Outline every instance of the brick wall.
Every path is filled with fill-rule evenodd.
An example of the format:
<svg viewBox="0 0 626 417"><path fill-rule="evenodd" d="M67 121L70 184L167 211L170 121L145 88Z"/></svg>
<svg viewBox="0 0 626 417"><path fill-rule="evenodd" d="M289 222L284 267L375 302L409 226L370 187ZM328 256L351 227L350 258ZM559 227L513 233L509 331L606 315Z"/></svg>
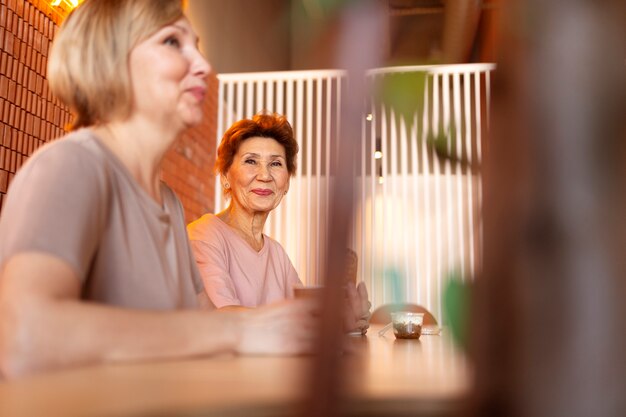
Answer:
<svg viewBox="0 0 626 417"><path fill-rule="evenodd" d="M72 120L68 109L51 95L45 77L50 44L67 11L50 5L48 0L0 0L0 207L12 179L25 160L41 145L64 134L64 127ZM205 212L213 209L214 202L212 169L214 161L216 122L217 79L212 75L210 82L211 90L204 109L205 116L204 123L184 136L167 155L164 165L163 178L175 191L183 203L187 221L191 221Z"/></svg>
<svg viewBox="0 0 626 417"><path fill-rule="evenodd" d="M176 192L184 207L187 223L198 218L203 214L214 209L214 185L215 177L213 170L215 159L215 142L217 127L217 115L218 81L215 75L211 74L209 78L208 89L209 93L205 102L203 123L187 132L174 146L172 150L167 154L163 166L163 180Z"/></svg>
<svg viewBox="0 0 626 417"><path fill-rule="evenodd" d="M51 95L45 77L47 61L50 45L58 26L59 15L52 10L45 1L0 0L0 126L0 208L8 187L17 170L34 150L44 143L63 134L63 127L70 119L70 115L66 107Z"/></svg>

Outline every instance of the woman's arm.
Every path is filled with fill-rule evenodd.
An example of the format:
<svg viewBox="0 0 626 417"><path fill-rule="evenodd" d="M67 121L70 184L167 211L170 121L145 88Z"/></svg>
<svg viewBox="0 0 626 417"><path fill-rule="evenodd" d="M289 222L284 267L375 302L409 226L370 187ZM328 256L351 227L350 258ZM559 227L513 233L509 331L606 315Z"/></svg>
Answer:
<svg viewBox="0 0 626 417"><path fill-rule="evenodd" d="M0 274L0 369L8 378L41 370L98 362L134 361L202 355L226 351L248 354L293 354L310 351L313 331L312 306L302 303L291 303L275 306L253 315L242 312L209 312L201 310L166 312L134 310L81 301L79 280L72 268L64 260L42 253L29 252L16 255L7 260Z"/></svg>

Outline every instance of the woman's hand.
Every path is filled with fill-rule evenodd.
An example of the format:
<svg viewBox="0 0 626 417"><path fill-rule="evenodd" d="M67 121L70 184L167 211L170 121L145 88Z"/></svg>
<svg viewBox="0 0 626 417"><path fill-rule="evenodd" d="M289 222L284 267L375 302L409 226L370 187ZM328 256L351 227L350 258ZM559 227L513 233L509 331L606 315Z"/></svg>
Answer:
<svg viewBox="0 0 626 417"><path fill-rule="evenodd" d="M312 300L290 300L261 307L248 311L237 312L240 316L239 326L240 338L235 350L238 354L253 355L292 355L310 353L314 350L314 340L318 333L317 326L318 322L315 313L319 306Z"/></svg>
<svg viewBox="0 0 626 417"><path fill-rule="evenodd" d="M364 335L369 327L369 321L371 314L370 310L371 304L368 298L368 293L364 282L360 282L357 286L352 285L352 283L348 283L346 287L347 299L347 310L345 313L344 327L347 332L352 332L359 331Z"/></svg>

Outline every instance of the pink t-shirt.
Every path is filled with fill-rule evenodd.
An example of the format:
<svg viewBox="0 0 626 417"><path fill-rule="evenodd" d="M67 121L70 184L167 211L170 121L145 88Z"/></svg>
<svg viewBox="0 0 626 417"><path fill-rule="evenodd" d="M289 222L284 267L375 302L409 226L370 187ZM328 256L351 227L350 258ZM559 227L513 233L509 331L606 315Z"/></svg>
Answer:
<svg viewBox="0 0 626 417"><path fill-rule="evenodd" d="M199 219L191 223L187 227L192 249L208 296L216 307L235 305L254 307L292 297L294 285L301 285L296 271L289 259L287 254L279 243L264 234L264 246L258 253L247 242L219 218L212 214L206 214Z"/></svg>

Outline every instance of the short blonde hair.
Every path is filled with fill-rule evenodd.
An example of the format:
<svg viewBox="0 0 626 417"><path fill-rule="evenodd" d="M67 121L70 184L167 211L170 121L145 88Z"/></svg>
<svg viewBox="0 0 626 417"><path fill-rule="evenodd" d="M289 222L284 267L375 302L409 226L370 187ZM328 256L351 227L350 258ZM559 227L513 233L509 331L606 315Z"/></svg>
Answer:
<svg viewBox="0 0 626 417"><path fill-rule="evenodd" d="M71 129L105 123L117 118L129 117L133 104L132 89L129 68L129 54L135 46L164 26L170 24L183 17L183 0L86 0L67 17L53 43L48 66L48 81L52 92L73 111L74 117Z"/></svg>

